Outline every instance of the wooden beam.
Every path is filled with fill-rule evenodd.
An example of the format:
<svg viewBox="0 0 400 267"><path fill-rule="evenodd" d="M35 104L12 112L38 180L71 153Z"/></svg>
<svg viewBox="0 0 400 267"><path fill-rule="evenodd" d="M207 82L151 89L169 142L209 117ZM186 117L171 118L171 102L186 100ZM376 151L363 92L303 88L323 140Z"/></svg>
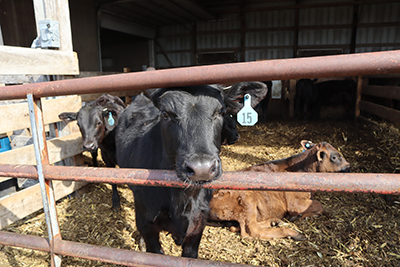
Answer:
<svg viewBox="0 0 400 267"><path fill-rule="evenodd" d="M363 85L366 83L366 79L364 79L364 81L362 76L358 76L357 79L357 85L356 98L355 113L355 117L359 117L360 115L360 105L362 90Z"/></svg>
<svg viewBox="0 0 400 267"><path fill-rule="evenodd" d="M0 133L6 133L12 131L28 128L32 125L30 124L29 111L27 102L22 103L0 106L0 112L7 120L2 121L0 124ZM43 100L44 121L45 125L56 122L60 121L58 114L65 112L77 112L82 106L82 104L80 96L75 95L66 97L46 100Z"/></svg>
<svg viewBox="0 0 400 267"><path fill-rule="evenodd" d="M0 46L0 73L6 75L18 75L25 74L32 75L36 74L43 75L75 75L79 74L79 68L77 54L73 52L67 52L51 50L37 49L17 47L7 46Z"/></svg>
<svg viewBox="0 0 400 267"><path fill-rule="evenodd" d="M380 105L365 101L361 100L360 103L360 110L365 111L371 114L376 115L384 119L394 123L400 125L400 111L396 110Z"/></svg>
<svg viewBox="0 0 400 267"><path fill-rule="evenodd" d="M400 86L389 86L369 85L364 85L362 89L362 94L379 97L385 98L392 99L400 100Z"/></svg>
<svg viewBox="0 0 400 267"><path fill-rule="evenodd" d="M50 164L53 164L62 160L76 155L83 152L83 146L81 134L82 133L79 132L66 136L49 140L47 142ZM0 153L0 164L14 164L33 165L37 165L36 161L33 144L16 149L7 151Z"/></svg>
<svg viewBox="0 0 400 267"><path fill-rule="evenodd" d="M72 44L72 39L70 18L68 1L62 0L33 0L34 6L36 25L38 37L40 35L39 24L39 20L51 19L59 22L60 47L58 51L66 51L71 52L73 51Z"/></svg>
<svg viewBox="0 0 400 267"><path fill-rule="evenodd" d="M43 208L40 190L40 184L35 185L30 187L13 194L7 196L0 199L0 229L1 229L16 221L17 221ZM88 183L84 182L73 182L57 181L53 181L53 185L55 194L55 199L58 200L63 197L68 195L82 187Z"/></svg>

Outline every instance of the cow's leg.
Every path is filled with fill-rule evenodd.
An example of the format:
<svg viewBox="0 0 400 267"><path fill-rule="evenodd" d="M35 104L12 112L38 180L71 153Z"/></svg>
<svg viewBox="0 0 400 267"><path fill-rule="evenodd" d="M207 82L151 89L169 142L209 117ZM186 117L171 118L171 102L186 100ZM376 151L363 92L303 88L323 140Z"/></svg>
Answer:
<svg viewBox="0 0 400 267"><path fill-rule="evenodd" d="M90 153L92 157L92 163L93 167L98 167L97 157L98 155L98 149L94 150L96 151L91 151Z"/></svg>
<svg viewBox="0 0 400 267"><path fill-rule="evenodd" d="M285 227L270 228L266 228L260 227L259 229L263 228L262 232L258 232L258 238L265 240L273 239L278 238L283 238L290 237L295 240L304 240L305 238L303 235L296 231L292 229Z"/></svg>
<svg viewBox="0 0 400 267"><path fill-rule="evenodd" d="M146 252L162 254L164 254L164 252L159 241L159 233L157 230L153 229L151 229L147 231L140 231L140 228L139 231L141 235L142 236L146 246Z"/></svg>
<svg viewBox="0 0 400 267"><path fill-rule="evenodd" d="M112 208L115 213L117 213L119 211L120 203L120 197L117 189L117 185L116 184L112 184Z"/></svg>
<svg viewBox="0 0 400 267"><path fill-rule="evenodd" d="M204 227L203 226L203 230L200 231L200 233L185 238L185 240L182 245L182 256L184 257L197 258L198 256L198 251Z"/></svg>
<svg viewBox="0 0 400 267"><path fill-rule="evenodd" d="M120 198L119 193L117 189L117 185L115 184L111 184L112 186L112 208L115 213L116 213L119 211L120 203ZM116 164L115 166L114 162L106 152L105 149L102 149L101 152L102 157L104 162L105 162L107 168L108 167L115 168Z"/></svg>

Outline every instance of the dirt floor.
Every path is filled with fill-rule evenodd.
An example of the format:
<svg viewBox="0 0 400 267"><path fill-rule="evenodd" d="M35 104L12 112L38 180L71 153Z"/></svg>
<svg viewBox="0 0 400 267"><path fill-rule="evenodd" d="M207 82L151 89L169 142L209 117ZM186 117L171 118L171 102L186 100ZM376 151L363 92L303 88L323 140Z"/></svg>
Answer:
<svg viewBox="0 0 400 267"><path fill-rule="evenodd" d="M394 196L390 199L376 194L328 193L318 192L315 197L323 204L325 211L322 215L293 223L287 222L288 226L298 230L308 238L302 242L286 239L263 241L251 239L242 239L239 234L231 232L226 228L208 226L204 232L198 258L218 261L267 266L400 266L400 196ZM223 147L221 155L224 171L237 170L250 165L293 155L301 152L300 141L304 139L316 142L327 141L340 150L352 167L352 172L391 173L400 171L400 133L398 128L386 123L371 123L367 121L342 121L330 120L310 123L287 121L277 121L250 127L239 127L241 138L235 145ZM59 201L57 206L62 236L66 240L132 250L139 250L139 235L135 227L134 206L132 192L125 186L119 186L122 209L116 214L111 211L111 186L107 184L91 184L81 197L70 197ZM48 266L49 254L26 249L0 246L0 266ZM46 236L47 232L43 213L39 212L11 226L4 230L31 235ZM114 265L68 257L63 257L63 266L114 266ZM161 238L166 255L180 256L180 248L174 245L171 237L164 233ZM90 164L91 158L86 160Z"/></svg>

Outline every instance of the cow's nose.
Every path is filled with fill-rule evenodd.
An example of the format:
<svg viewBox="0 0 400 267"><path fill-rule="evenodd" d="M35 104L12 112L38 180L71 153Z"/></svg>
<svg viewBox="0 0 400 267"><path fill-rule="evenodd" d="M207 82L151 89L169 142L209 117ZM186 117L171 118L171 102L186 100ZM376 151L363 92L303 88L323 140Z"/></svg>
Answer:
<svg viewBox="0 0 400 267"><path fill-rule="evenodd" d="M202 160L197 157L190 160L185 161L184 166L184 171L190 181L199 183L208 182L218 178L221 173L219 160L215 159L207 160Z"/></svg>
<svg viewBox="0 0 400 267"><path fill-rule="evenodd" d="M95 150L96 148L96 146L94 142L90 142L92 143L85 143L84 146L86 150L91 151Z"/></svg>

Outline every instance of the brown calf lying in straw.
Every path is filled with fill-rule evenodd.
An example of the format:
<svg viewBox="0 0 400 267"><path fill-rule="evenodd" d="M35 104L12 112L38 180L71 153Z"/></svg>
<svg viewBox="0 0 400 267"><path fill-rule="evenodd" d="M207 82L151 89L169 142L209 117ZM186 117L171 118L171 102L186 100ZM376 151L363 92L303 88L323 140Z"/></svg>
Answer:
<svg viewBox="0 0 400 267"><path fill-rule="evenodd" d="M304 238L301 234L294 230L284 227L273 228L274 225L278 225L282 223L281 219L287 214L304 218L314 215L320 215L324 210L320 202L312 199L312 194L308 192L266 191L246 190L229 190L221 189L214 192L210 205L210 221L235 221L239 223L240 230L242 237L251 237L255 238L266 239L290 237L299 241ZM343 157L340 152L331 145L325 142L317 144L303 140L301 143L305 150L301 153L287 158L271 161L246 168L240 171L271 172L350 172L350 165ZM239 230L232 227L231 230Z"/></svg>

